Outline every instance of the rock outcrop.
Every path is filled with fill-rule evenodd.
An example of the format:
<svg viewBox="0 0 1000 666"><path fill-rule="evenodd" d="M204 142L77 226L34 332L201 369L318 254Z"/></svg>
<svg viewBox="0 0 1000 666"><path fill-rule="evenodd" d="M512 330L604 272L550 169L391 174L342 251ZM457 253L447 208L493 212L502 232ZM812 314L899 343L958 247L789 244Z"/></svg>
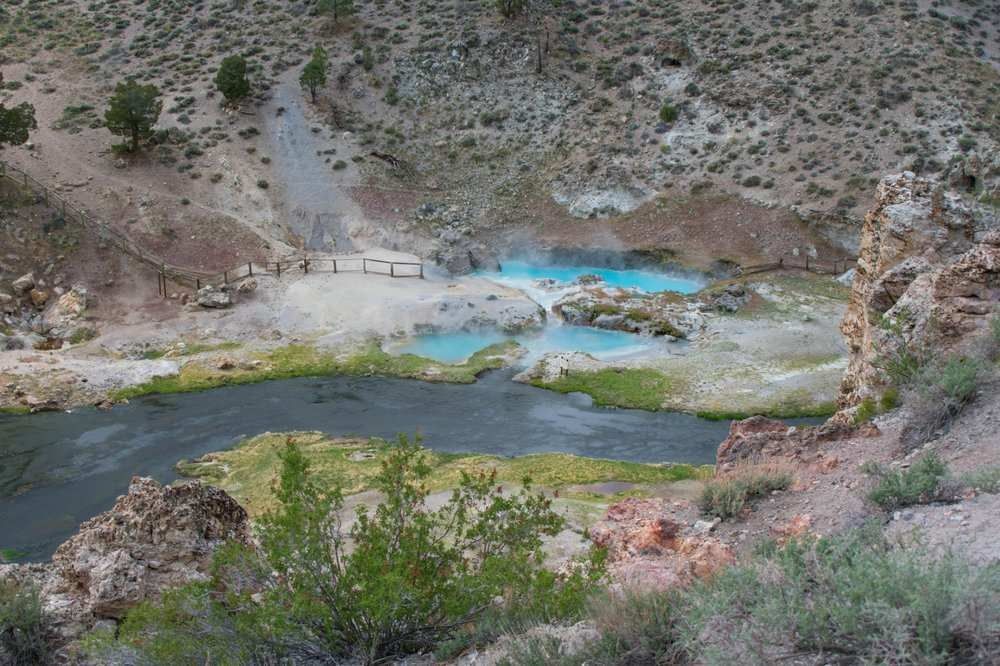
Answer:
<svg viewBox="0 0 1000 666"><path fill-rule="evenodd" d="M853 435L874 436L879 431L871 424L856 428L833 421L816 427L803 427L789 426L782 421L756 416L731 423L729 435L717 448L717 472L723 472L741 465L782 460L804 464L815 464L827 468L835 467L839 461L823 452L824 444L841 440Z"/></svg>
<svg viewBox="0 0 1000 666"><path fill-rule="evenodd" d="M74 285L70 290L60 296L54 305L48 309L43 318L43 328L49 336L64 338L69 337L78 326L88 306L88 291L83 285Z"/></svg>
<svg viewBox="0 0 1000 666"><path fill-rule="evenodd" d="M718 569L733 562L735 558L732 549L717 538L708 535L715 524L698 522L692 525L683 517L691 513L688 502L669 502L659 499L628 498L609 507L604 519L588 530L594 543L607 549L609 573L616 582L626 585L639 585L643 589L660 589L689 584L696 579L709 575Z"/></svg>
<svg viewBox="0 0 1000 666"><path fill-rule="evenodd" d="M683 339L694 339L706 326L706 319L700 311L701 303L686 301L683 296L667 292L656 294L647 294L627 289L610 288L599 283L587 282L583 276L580 288L564 296L552 305L552 312L570 324L655 336L666 336Z"/></svg>
<svg viewBox="0 0 1000 666"><path fill-rule="evenodd" d="M118 620L128 610L144 600L158 597L163 590L206 577L214 550L227 541L250 544L250 528L246 511L224 491L194 481L165 487L150 478L134 477L126 495L119 497L112 509L84 523L78 533L60 546L49 564L0 566L0 577L32 583L38 587L60 644L71 641L102 620Z"/></svg>
<svg viewBox="0 0 1000 666"><path fill-rule="evenodd" d="M841 325L850 351L849 366L843 380L840 398L841 420L847 420L850 410L866 397L879 395L888 383L879 359L901 344L933 350L939 355L968 343L977 331L986 329L991 314L1000 311L1000 222L995 212L974 207L958 194L936 187L932 182L906 173L885 178L878 187L876 204L865 218L849 308Z"/></svg>

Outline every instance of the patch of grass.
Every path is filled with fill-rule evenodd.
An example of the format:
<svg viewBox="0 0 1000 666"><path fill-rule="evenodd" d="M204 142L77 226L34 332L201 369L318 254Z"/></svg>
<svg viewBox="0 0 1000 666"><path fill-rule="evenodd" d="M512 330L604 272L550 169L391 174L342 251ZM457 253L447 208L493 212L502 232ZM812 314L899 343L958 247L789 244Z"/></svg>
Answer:
<svg viewBox="0 0 1000 666"><path fill-rule="evenodd" d="M98 334L97 330L91 327L82 326L73 330L68 341L74 345L81 344L96 338Z"/></svg>
<svg viewBox="0 0 1000 666"><path fill-rule="evenodd" d="M699 506L705 514L725 519L739 515L745 510L752 499L764 496L775 490L784 490L792 484L792 476L787 470L768 466L754 466L742 469L729 475L706 482L699 500Z"/></svg>
<svg viewBox="0 0 1000 666"><path fill-rule="evenodd" d="M391 450L391 444L379 439L337 439L313 431L279 434L268 433L245 440L232 449L209 454L195 461L178 463L177 469L182 475L200 478L229 492L255 516L272 505L271 483L280 468L279 454L290 436L309 461L316 480L326 486L340 485L349 494L367 490ZM457 487L463 474L496 470L498 483L519 484L528 476L536 486L552 489L612 481L641 484L659 484L691 479L703 479L711 476L712 468L707 466L646 464L579 457L568 454L536 454L511 458L478 454L457 454L426 450L426 460L432 471L426 480L429 490L438 491Z"/></svg>
<svg viewBox="0 0 1000 666"><path fill-rule="evenodd" d="M886 470L875 464L866 464L862 470L878 479L877 483L867 496L869 501L889 512L907 506L922 504L951 499L955 496L954 489L945 481L948 475L948 468L934 452L927 454L907 469L893 470Z"/></svg>
<svg viewBox="0 0 1000 666"><path fill-rule="evenodd" d="M26 553L17 549L9 548L0 548L0 562L14 562L26 556Z"/></svg>
<svg viewBox="0 0 1000 666"><path fill-rule="evenodd" d="M961 477L962 484L983 493L996 494L1000 493L1000 466L989 467L966 474Z"/></svg>
<svg viewBox="0 0 1000 666"><path fill-rule="evenodd" d="M597 405L640 409L653 411L662 410L667 396L684 391L685 382L679 378L670 376L653 369L637 368L609 368L596 371L582 372L575 372L550 382L534 381L533 385L563 393L584 393L591 396Z"/></svg>
<svg viewBox="0 0 1000 666"><path fill-rule="evenodd" d="M31 412L30 408L25 406L5 406L0 408L0 415L23 415L30 414Z"/></svg>
<svg viewBox="0 0 1000 666"><path fill-rule="evenodd" d="M382 350L377 342L371 341L356 352L345 357L332 352L321 351L309 344L293 344L255 355L256 365L243 366L229 370L221 370L195 362L184 365L179 374L154 378L142 384L122 389L112 395L113 400L123 400L151 394L194 392L223 386L253 383L276 379L299 377L336 375L388 376L457 383L473 383L477 376L488 370L503 367L506 357L519 346L513 341L507 341L490 346L479 351L462 364L451 365L408 354L393 356Z"/></svg>
<svg viewBox="0 0 1000 666"><path fill-rule="evenodd" d="M838 410L835 401L812 402L797 396L792 396L784 399L776 404L755 409L739 410L700 410L695 413L698 417L714 421L729 420L741 420L757 415L778 419L811 418L823 418L831 416Z"/></svg>

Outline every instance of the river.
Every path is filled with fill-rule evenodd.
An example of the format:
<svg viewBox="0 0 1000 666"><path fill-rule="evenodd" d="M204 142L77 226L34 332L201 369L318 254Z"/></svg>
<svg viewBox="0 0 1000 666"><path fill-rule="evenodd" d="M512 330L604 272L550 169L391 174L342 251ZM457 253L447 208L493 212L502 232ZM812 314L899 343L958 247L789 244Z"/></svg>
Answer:
<svg viewBox="0 0 1000 666"><path fill-rule="evenodd" d="M268 431L317 430L336 435L393 437L398 433L422 433L426 446L447 452L475 452L510 455L557 451L595 457L645 462L712 463L718 443L726 437L728 422L714 422L683 414L593 407L588 396L558 394L510 381L511 371L489 372L474 385L433 384L401 379L366 377L303 378L221 388L201 393L145 397L105 412L90 408L21 416L0 416L0 547L21 552L27 560L44 559L85 520L111 507L117 496L125 492L132 475L150 476L164 483L176 479L175 462L233 446L240 438Z"/></svg>

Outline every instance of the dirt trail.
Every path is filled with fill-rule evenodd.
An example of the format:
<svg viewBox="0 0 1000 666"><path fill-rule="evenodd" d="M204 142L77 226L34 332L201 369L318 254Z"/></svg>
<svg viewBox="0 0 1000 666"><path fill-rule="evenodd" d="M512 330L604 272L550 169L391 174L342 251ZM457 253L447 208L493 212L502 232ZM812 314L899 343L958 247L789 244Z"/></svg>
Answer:
<svg viewBox="0 0 1000 666"><path fill-rule="evenodd" d="M315 251L347 251L366 248L355 240L363 222L363 213L351 198L347 189L358 184L357 172L348 154L351 149L346 138L320 129L322 123L312 118L316 113L289 75L276 87L272 101L262 109L265 136L283 191L282 202L284 215L291 230L303 239L306 248ZM338 159L348 165L341 169L333 169Z"/></svg>

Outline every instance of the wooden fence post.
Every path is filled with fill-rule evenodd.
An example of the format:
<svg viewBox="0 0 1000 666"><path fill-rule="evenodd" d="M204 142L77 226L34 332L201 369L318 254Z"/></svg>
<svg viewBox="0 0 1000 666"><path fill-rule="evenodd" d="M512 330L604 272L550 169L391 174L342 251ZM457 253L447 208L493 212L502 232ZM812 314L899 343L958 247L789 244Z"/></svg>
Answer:
<svg viewBox="0 0 1000 666"><path fill-rule="evenodd" d="M228 285L229 282L228 277L228 271L224 271L223 276L224 274L224 284Z"/></svg>
<svg viewBox="0 0 1000 666"><path fill-rule="evenodd" d="M276 268L277 278L280 279L281 275L281 269L280 260L276 261Z"/></svg>
<svg viewBox="0 0 1000 666"><path fill-rule="evenodd" d="M248 266L249 276L252 277L253 277L253 273L252 262L248 262Z"/></svg>
<svg viewBox="0 0 1000 666"><path fill-rule="evenodd" d="M419 275L420 279L424 279L424 275L423 264L421 263L419 269L420 267L420 270Z"/></svg>
<svg viewBox="0 0 1000 666"><path fill-rule="evenodd" d="M333 270L334 274L337 274L338 270L337 264L337 260L335 259L333 259Z"/></svg>
<svg viewBox="0 0 1000 666"><path fill-rule="evenodd" d="M363 273L366 274L367 274L367 259L365 258L363 258Z"/></svg>
<svg viewBox="0 0 1000 666"><path fill-rule="evenodd" d="M809 271L809 257L808 252L805 256L805 270L808 271Z"/></svg>
<svg viewBox="0 0 1000 666"><path fill-rule="evenodd" d="M395 263L390 263L390 277L395 277L394 268Z"/></svg>
<svg viewBox="0 0 1000 666"><path fill-rule="evenodd" d="M308 275L309 269L309 262L308 255L305 255L303 261L303 265L304 273Z"/></svg>

